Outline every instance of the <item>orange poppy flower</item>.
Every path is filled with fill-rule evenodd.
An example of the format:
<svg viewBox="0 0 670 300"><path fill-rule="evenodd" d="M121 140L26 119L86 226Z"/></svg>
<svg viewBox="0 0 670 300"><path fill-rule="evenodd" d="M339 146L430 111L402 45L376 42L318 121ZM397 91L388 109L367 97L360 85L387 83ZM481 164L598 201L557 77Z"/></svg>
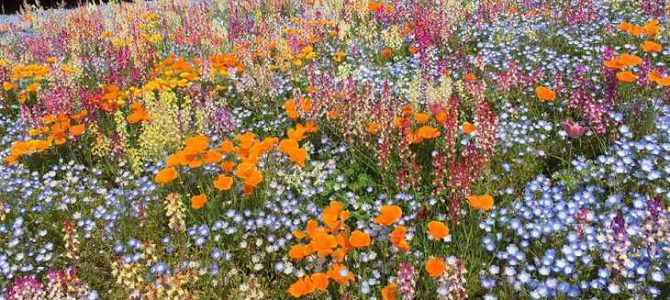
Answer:
<svg viewBox="0 0 670 300"><path fill-rule="evenodd" d="M384 3L380 1L376 2L374 1L372 1L368 3L368 10L371 12L376 12L382 9L384 5Z"/></svg>
<svg viewBox="0 0 670 300"><path fill-rule="evenodd" d="M303 98L301 101L301 110L304 112L306 112L310 110L312 106L312 102L311 100L307 98Z"/></svg>
<svg viewBox="0 0 670 300"><path fill-rule="evenodd" d="M371 240L370 235L361 231L357 230L351 233L350 240L351 245L355 248L359 249L367 247L371 244Z"/></svg>
<svg viewBox="0 0 670 300"><path fill-rule="evenodd" d="M399 206L395 205L385 205L381 207L379 215L372 220L379 224L386 226L390 226L402 217L402 210Z"/></svg>
<svg viewBox="0 0 670 300"><path fill-rule="evenodd" d="M435 116L435 120L436 118L437 123L441 124L445 124L448 116L446 112L442 111L439 111Z"/></svg>
<svg viewBox="0 0 670 300"><path fill-rule="evenodd" d="M405 252L409 251L409 245L405 239L405 237L407 233L407 228L404 226L396 226L390 235L390 241L394 247L403 252Z"/></svg>
<svg viewBox="0 0 670 300"><path fill-rule="evenodd" d="M316 251L317 255L321 258L325 257L333 253L334 250L338 245L336 237L323 231L318 231L313 239L309 244L312 249Z"/></svg>
<svg viewBox="0 0 670 300"><path fill-rule="evenodd" d="M228 140L225 140L221 142L219 149L223 154L229 154L234 152L234 143Z"/></svg>
<svg viewBox="0 0 670 300"><path fill-rule="evenodd" d="M467 73L464 77L465 80L469 82L475 81L476 79L476 75L472 73Z"/></svg>
<svg viewBox="0 0 670 300"><path fill-rule="evenodd" d="M471 208L475 209L488 211L489 210L493 207L494 201L493 197L489 194L485 194L481 195L474 195L466 197L467 201Z"/></svg>
<svg viewBox="0 0 670 300"><path fill-rule="evenodd" d="M656 82L661 79L662 79L662 75L659 71L655 70L651 72L650 71L649 77L648 77L650 81L655 82Z"/></svg>
<svg viewBox="0 0 670 300"><path fill-rule="evenodd" d="M650 36L655 36L659 34L660 32L659 21L655 19L653 19L645 23L645 24L643 28L645 33Z"/></svg>
<svg viewBox="0 0 670 300"><path fill-rule="evenodd" d="M198 210L204 207L205 203L207 202L207 198L206 195L202 194L194 196L190 199L191 206L193 209Z"/></svg>
<svg viewBox="0 0 670 300"><path fill-rule="evenodd" d="M425 125L421 127L415 132L416 137L420 139L431 139L440 136L440 132L435 128L431 126Z"/></svg>
<svg viewBox="0 0 670 300"><path fill-rule="evenodd" d="M417 113L414 115L414 119L417 123L422 124L428 122L430 117L428 114L422 113Z"/></svg>
<svg viewBox="0 0 670 300"><path fill-rule="evenodd" d="M311 283L313 288L318 291L326 291L328 287L329 283L329 279L327 275L323 273L315 273L310 276Z"/></svg>
<svg viewBox="0 0 670 300"><path fill-rule="evenodd" d="M287 130L287 134L288 138L297 141L301 141L304 137L304 135L306 131L303 125L298 124L295 128L291 128Z"/></svg>
<svg viewBox="0 0 670 300"><path fill-rule="evenodd" d="M167 184L173 181L177 177L177 173L175 169L173 167L169 167L159 171L154 177L154 181L159 184Z"/></svg>
<svg viewBox="0 0 670 300"><path fill-rule="evenodd" d="M625 65L621 63L618 59L611 59L609 60L603 61L603 65L607 67L607 68L616 69L621 69L625 67Z"/></svg>
<svg viewBox="0 0 670 300"><path fill-rule="evenodd" d="M228 161L224 161L219 165L221 168L225 173L229 173L233 170L235 165L233 161L232 161L226 160Z"/></svg>
<svg viewBox="0 0 670 300"><path fill-rule="evenodd" d="M233 178L222 174L217 177L217 178L214 182L214 187L219 190L230 190L232 186L233 182Z"/></svg>
<svg viewBox="0 0 670 300"><path fill-rule="evenodd" d="M336 282L341 285L347 284L349 282L355 280L353 272L347 269L344 265L338 263L334 263L330 268L327 273L328 277Z"/></svg>
<svg viewBox="0 0 670 300"><path fill-rule="evenodd" d="M392 50L389 48L385 48L381 50L381 55L385 58L389 58L392 54Z"/></svg>
<svg viewBox="0 0 670 300"><path fill-rule="evenodd" d="M473 124L468 122L464 122L462 125L463 132L466 134L470 134L476 130L476 126Z"/></svg>
<svg viewBox="0 0 670 300"><path fill-rule="evenodd" d="M627 29L627 33L634 36L639 36L643 34L644 32L644 28L641 26L632 26L628 31Z"/></svg>
<svg viewBox="0 0 670 300"><path fill-rule="evenodd" d="M204 155L204 162L209 163L217 163L223 159L223 158L222 154L216 151L207 151Z"/></svg>
<svg viewBox="0 0 670 300"><path fill-rule="evenodd" d="M289 118L290 119L294 119L298 118L298 113L296 104L295 100L291 99L289 99L284 103L284 107L286 111Z"/></svg>
<svg viewBox="0 0 670 300"><path fill-rule="evenodd" d="M670 77L667 77L663 78L659 78L659 79L655 81L658 85L665 86L670 86Z"/></svg>
<svg viewBox="0 0 670 300"><path fill-rule="evenodd" d="M396 295L397 287L396 283L391 283L389 284L383 288L381 293L382 295L382 300L394 300L396 299Z"/></svg>
<svg viewBox="0 0 670 300"><path fill-rule="evenodd" d="M12 89L13 88L13 84L9 82L3 82L3 89L6 91L8 91Z"/></svg>
<svg viewBox="0 0 670 300"><path fill-rule="evenodd" d="M622 82L626 82L629 83L635 81L636 77L637 76L633 73L629 71L624 71L622 72L618 72L616 75L617 79Z"/></svg>
<svg viewBox="0 0 670 300"><path fill-rule="evenodd" d="M339 112L337 110L333 109L333 110L328 111L327 116L329 120L335 120L339 118Z"/></svg>
<svg viewBox="0 0 670 300"><path fill-rule="evenodd" d="M440 240L446 238L449 234L449 228L442 222L436 221L432 221L430 222L429 222L427 227L430 235L433 239Z"/></svg>
<svg viewBox="0 0 670 300"><path fill-rule="evenodd" d="M85 127L86 126L83 124L72 126L69 130L70 134L74 137L82 135L85 131Z"/></svg>
<svg viewBox="0 0 670 300"><path fill-rule="evenodd" d="M76 121L81 121L88 115L88 111L87 110L83 110L78 113L72 115L72 119Z"/></svg>
<svg viewBox="0 0 670 300"><path fill-rule="evenodd" d="M309 279L309 277L305 276L304 277L300 279L295 282L289 287L288 292L292 297L298 298L309 294L313 292L314 288L311 283Z"/></svg>
<svg viewBox="0 0 670 300"><path fill-rule="evenodd" d="M381 126L378 124L374 122L371 122L367 127L367 132L373 135L377 135L380 131L381 130Z"/></svg>
<svg viewBox="0 0 670 300"><path fill-rule="evenodd" d="M445 262L441 259L437 258L432 258L427 261L425 268L431 277L436 278L442 276L442 275L446 270L446 266Z"/></svg>
<svg viewBox="0 0 670 300"><path fill-rule="evenodd" d="M305 161L307 158L308 154L306 150L298 147L299 148L292 148L288 150L288 153L290 160L300 167L303 168L305 165Z"/></svg>
<svg viewBox="0 0 670 300"><path fill-rule="evenodd" d="M263 179L264 178L262 174L258 169L254 168L251 172L247 178L245 178L245 184L252 185L250 186L254 187L261 183Z"/></svg>
<svg viewBox="0 0 670 300"><path fill-rule="evenodd" d="M616 59L623 65L628 67L635 66L636 66L642 63L643 61L641 58L636 55L628 54L620 54Z"/></svg>
<svg viewBox="0 0 670 300"><path fill-rule="evenodd" d="M279 147L278 150L282 153L288 154L289 150L300 147L297 141L293 139L284 139L279 143Z"/></svg>
<svg viewBox="0 0 670 300"><path fill-rule="evenodd" d="M310 255L311 254L310 247L306 245L298 244L293 246L292 246L288 253L289 257L294 260L301 260L305 257Z"/></svg>
<svg viewBox="0 0 670 300"><path fill-rule="evenodd" d="M552 89L542 86L535 89L536 94L539 99L543 101L551 101L555 100L556 96L556 94Z"/></svg>
<svg viewBox="0 0 670 300"><path fill-rule="evenodd" d="M618 23L617 27L619 30L626 31L630 30L633 26L631 23L627 22L623 22L619 24Z"/></svg>
<svg viewBox="0 0 670 300"><path fill-rule="evenodd" d="M314 133L318 132L318 127L312 122L306 122L304 126L305 132L308 133Z"/></svg>
<svg viewBox="0 0 670 300"><path fill-rule="evenodd" d="M413 105L411 104L407 104L403 106L401 110L403 115L404 116L408 116L412 113L413 109Z"/></svg>
<svg viewBox="0 0 670 300"><path fill-rule="evenodd" d="M651 53L655 52L659 52L663 50L663 48L661 44L651 41L646 41L641 44L641 49L645 52Z"/></svg>
<svg viewBox="0 0 670 300"><path fill-rule="evenodd" d="M185 142L185 147L184 151L185 151L189 154L194 154L202 152L208 149L209 147L209 140L206 136L202 135L192 137L188 138Z"/></svg>
<svg viewBox="0 0 670 300"><path fill-rule="evenodd" d="M338 201L331 201L329 206L323 210L322 215L322 219L323 221L331 232L337 231L341 229L344 224L342 223L349 218L349 212L343 209L342 204Z"/></svg>

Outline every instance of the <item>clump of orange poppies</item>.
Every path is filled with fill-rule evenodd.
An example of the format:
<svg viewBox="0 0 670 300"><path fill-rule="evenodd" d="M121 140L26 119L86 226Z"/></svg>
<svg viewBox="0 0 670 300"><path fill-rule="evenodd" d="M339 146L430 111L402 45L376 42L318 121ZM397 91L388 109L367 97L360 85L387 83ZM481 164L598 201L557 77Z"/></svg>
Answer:
<svg viewBox="0 0 670 300"><path fill-rule="evenodd" d="M130 113L126 118L127 122L131 124L134 124L139 123L143 121L151 121L151 117L144 106L140 103L135 102L137 103L132 103L130 106L131 111Z"/></svg>
<svg viewBox="0 0 670 300"><path fill-rule="evenodd" d="M312 255L322 258L331 257L334 261L326 273L317 273L303 277L292 284L287 291L294 297L301 297L319 291L325 291L331 279L340 285L344 285L354 280L354 274L343 263L347 254L354 249L363 249L371 245L370 235L362 231L356 230L352 232L346 223L350 215L341 202L337 201L331 201L330 205L323 210L321 220L323 225L313 219L308 221L305 231L293 231L294 235L298 240L307 242L292 246L288 254L291 259L298 261Z"/></svg>
<svg viewBox="0 0 670 300"><path fill-rule="evenodd" d="M200 76L196 67L201 65L201 60L197 58L192 61L187 61L185 57L172 54L155 66L153 71L155 78L147 82L143 87L143 91L167 91L177 87L182 88L186 87L191 82L200 80Z"/></svg>
<svg viewBox="0 0 670 300"><path fill-rule="evenodd" d="M441 110L433 113L415 112L414 114L412 105L408 104L408 105L403 106L401 111L402 115L394 117L392 121L393 129L407 128L409 130L401 130L404 135L403 138L410 144L416 144L439 137L441 134L439 127L427 124L432 120L438 125L446 123L447 113ZM366 128L366 131L373 136L379 135L384 129L378 122L369 122ZM410 129L412 128L417 128L414 130Z"/></svg>
<svg viewBox="0 0 670 300"><path fill-rule="evenodd" d="M184 148L172 154L167 158L166 167L158 172L154 178L155 183L168 184L178 178L177 167L199 168L206 164L218 164L222 171L213 182L213 186L218 190L225 191L232 189L235 179L242 181L245 194L250 195L253 191L264 179L262 172L258 168L258 163L262 156L270 152L278 145L278 151L287 155L291 161L303 168L308 155L307 150L301 147L299 143L307 134L319 131L313 123L306 123L305 125L297 124L295 128L290 128L287 132L288 137L279 141L277 137L258 138L256 134L252 132L237 135L233 140L223 140L217 148L211 148L210 139L203 134L186 139Z"/></svg>
<svg viewBox="0 0 670 300"><path fill-rule="evenodd" d="M9 164L14 164L23 157L30 154L42 152L50 148L54 145L62 145L66 143L68 139L74 139L84 134L86 129L84 122L88 114L87 110L84 110L71 116L65 114L51 115L44 116L42 119L42 127L29 130L28 133L32 139L25 141L16 141L13 145L8 156L3 160ZM38 138L34 138L45 135L47 137Z"/></svg>

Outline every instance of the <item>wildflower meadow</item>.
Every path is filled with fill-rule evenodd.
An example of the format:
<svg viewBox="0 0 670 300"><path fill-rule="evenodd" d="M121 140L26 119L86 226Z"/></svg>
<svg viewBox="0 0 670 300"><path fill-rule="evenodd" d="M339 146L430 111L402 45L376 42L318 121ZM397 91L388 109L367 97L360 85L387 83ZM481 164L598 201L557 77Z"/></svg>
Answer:
<svg viewBox="0 0 670 300"><path fill-rule="evenodd" d="M663 0L383 0L138 0L131 3L84 4L72 9L24 8L19 14L0 16L0 300L36 299L336 299L340 300L505 299L670 299L670 4Z"/></svg>

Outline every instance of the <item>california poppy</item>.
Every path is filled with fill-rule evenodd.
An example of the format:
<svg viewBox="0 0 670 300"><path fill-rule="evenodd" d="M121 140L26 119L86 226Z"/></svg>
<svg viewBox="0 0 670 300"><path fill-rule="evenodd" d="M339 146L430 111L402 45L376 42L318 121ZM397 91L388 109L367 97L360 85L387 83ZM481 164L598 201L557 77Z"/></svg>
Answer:
<svg viewBox="0 0 670 300"><path fill-rule="evenodd" d="M355 280L353 272L352 272L343 265L338 263L334 263L330 268L327 273L328 277L332 279L341 285L348 283L349 281L353 281Z"/></svg>
<svg viewBox="0 0 670 300"><path fill-rule="evenodd" d="M476 126L473 124L468 122L464 122L462 125L463 132L466 134L470 134L476 130Z"/></svg>
<svg viewBox="0 0 670 300"><path fill-rule="evenodd" d="M222 174L217 177L217 178L214 182L214 187L218 189L219 190L230 190L232 186L233 182L233 178Z"/></svg>
<svg viewBox="0 0 670 300"><path fill-rule="evenodd" d="M167 184L173 181L177 177L177 173L175 169L173 167L169 167L159 171L154 177L154 181L159 184Z"/></svg>
<svg viewBox="0 0 670 300"><path fill-rule="evenodd" d="M357 230L351 233L350 240L351 245L355 248L361 249L362 248L368 247L370 245L371 241L370 235L361 231Z"/></svg>
<svg viewBox="0 0 670 300"><path fill-rule="evenodd" d="M373 122L369 124L368 124L367 128L367 132L373 135L377 135L380 131L381 130L381 126L378 124L374 122Z"/></svg>
<svg viewBox="0 0 670 300"><path fill-rule="evenodd" d="M636 66L642 63L642 59L636 55L631 54L627 54L623 53L625 54L620 54L616 59L623 65L629 67Z"/></svg>
<svg viewBox="0 0 670 300"><path fill-rule="evenodd" d="M306 276L291 284L291 285L288 290L289 294L294 297L297 298L307 295L313 292L314 289L309 279L310 278Z"/></svg>
<svg viewBox="0 0 670 300"><path fill-rule="evenodd" d="M466 197L467 201L471 208L480 210L484 210L487 211L491 209L494 203L494 201L493 197L489 194L484 194L482 195L474 195Z"/></svg>
<svg viewBox="0 0 670 300"><path fill-rule="evenodd" d="M449 228L442 222L436 221L432 221L427 224L428 231L431 237L436 240L440 240L446 238L449 234Z"/></svg>
<svg viewBox="0 0 670 300"><path fill-rule="evenodd" d="M428 114L422 113L417 113L414 115L414 119L417 123L422 124L428 122L430 117Z"/></svg>
<svg viewBox="0 0 670 300"><path fill-rule="evenodd" d="M655 19L651 19L653 20L650 20L646 23L645 24L643 28L645 33L650 36L655 36L660 33L659 21Z"/></svg>
<svg viewBox="0 0 670 300"><path fill-rule="evenodd" d="M651 53L655 52L659 52L663 50L663 47L659 44L655 42L651 41L646 41L641 44L641 49L646 52Z"/></svg>
<svg viewBox="0 0 670 300"><path fill-rule="evenodd" d="M315 273L310 276L311 283L313 288L318 291L326 291L329 284L329 280L327 275L323 273Z"/></svg>
<svg viewBox="0 0 670 300"><path fill-rule="evenodd" d="M386 226L390 226L402 217L402 210L399 206L395 205L385 205L381 207L379 215L372 220L379 224Z"/></svg>
<svg viewBox="0 0 670 300"><path fill-rule="evenodd" d="M442 276L442 275L446 270L446 266L445 262L441 259L437 258L430 258L426 263L425 269L429 274L431 277L436 278Z"/></svg>
<svg viewBox="0 0 670 300"><path fill-rule="evenodd" d="M191 205L192 208L198 210L204 207L205 203L207 202L207 198L206 195L202 194L201 194L199 195L198 195L191 197L190 201Z"/></svg>
<svg viewBox="0 0 670 300"><path fill-rule="evenodd" d="M70 134L75 137L78 136L82 135L85 131L85 126L84 124L80 124L70 127L69 130Z"/></svg>
<svg viewBox="0 0 670 300"><path fill-rule="evenodd" d="M431 126L425 125L421 127L415 132L416 137L420 138L421 139L431 139L440 136L440 132L435 128Z"/></svg>
<svg viewBox="0 0 670 300"><path fill-rule="evenodd" d="M389 48L384 48L383 50L382 48L381 54L383 57L388 58L392 55L392 50Z"/></svg>
<svg viewBox="0 0 670 300"><path fill-rule="evenodd" d="M304 245L300 244L298 244L292 246L289 251L288 254L290 258L296 260L300 260L307 256L311 253L310 248L309 246Z"/></svg>
<svg viewBox="0 0 670 300"><path fill-rule="evenodd" d="M537 88L536 87L535 91L538 98L543 101L551 101L555 100L556 96L556 94L552 89L542 86L541 86Z"/></svg>
<svg viewBox="0 0 670 300"><path fill-rule="evenodd" d="M617 79L622 82L626 82L629 83L635 81L636 77L637 76L633 73L629 71L624 71L622 72L618 72L616 75Z"/></svg>
<svg viewBox="0 0 670 300"><path fill-rule="evenodd" d="M382 289L382 300L395 300L396 298L397 284L395 283L391 283Z"/></svg>
<svg viewBox="0 0 670 300"><path fill-rule="evenodd" d="M225 154L233 153L234 151L234 145L231 141L227 140L225 140L221 142L219 149L219 151Z"/></svg>
<svg viewBox="0 0 670 300"><path fill-rule="evenodd" d="M396 226L390 235L390 241L394 247L403 252L405 252L409 251L409 245L405 238L406 235L408 230L405 226Z"/></svg>

